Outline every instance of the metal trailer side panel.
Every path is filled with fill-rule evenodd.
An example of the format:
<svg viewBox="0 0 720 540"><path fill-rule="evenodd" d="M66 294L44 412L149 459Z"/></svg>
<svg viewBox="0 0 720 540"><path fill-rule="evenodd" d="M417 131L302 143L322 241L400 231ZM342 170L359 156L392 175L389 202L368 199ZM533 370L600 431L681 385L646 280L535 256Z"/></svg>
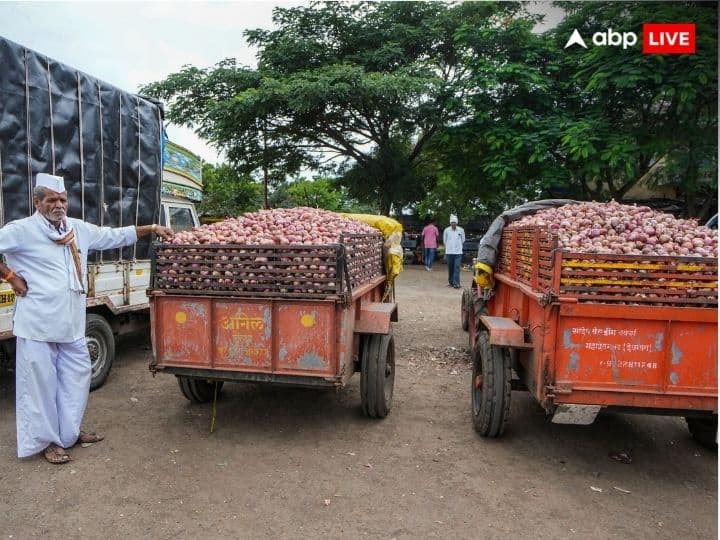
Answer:
<svg viewBox="0 0 720 540"><path fill-rule="evenodd" d="M516 321L525 328L526 338L533 345L532 349L519 351L523 382L540 403L550 412L559 404L577 404L667 410L717 411L717 310L712 308L660 306L614 305L595 303L579 303L571 298L560 298L545 304L543 295L504 275L497 275L496 295L488 302L489 313Z"/></svg>
<svg viewBox="0 0 720 540"><path fill-rule="evenodd" d="M88 294L87 303L88 307L102 304L106 306L114 313L147 309L149 305L146 293L150 283L150 260L133 260L124 262L93 264L88 264Z"/></svg>
<svg viewBox="0 0 720 540"><path fill-rule="evenodd" d="M526 285L516 282L504 275L498 275L495 294L487 303L488 312L492 315L505 317L514 321L525 329L525 338L527 342L532 344L532 348L518 351L518 358L522 368L519 375L523 383L539 402L544 403L547 385L552 383L551 363L555 337L554 330L545 322L553 316L549 312L553 307L540 304L541 295L533 291Z"/></svg>
<svg viewBox="0 0 720 540"><path fill-rule="evenodd" d="M220 297L154 295L150 298L153 344L155 355L154 367L189 367L228 371L263 373L278 375L299 375L335 379L339 375L337 322L335 301L299 301L267 299L247 299Z"/></svg>
<svg viewBox="0 0 720 540"><path fill-rule="evenodd" d="M590 305L561 306L557 322L557 337L554 356L555 392L554 403L577 403L613 406L634 406L647 408L717 410L717 311L713 309L681 308L648 308L640 306L606 306L600 309Z"/></svg>

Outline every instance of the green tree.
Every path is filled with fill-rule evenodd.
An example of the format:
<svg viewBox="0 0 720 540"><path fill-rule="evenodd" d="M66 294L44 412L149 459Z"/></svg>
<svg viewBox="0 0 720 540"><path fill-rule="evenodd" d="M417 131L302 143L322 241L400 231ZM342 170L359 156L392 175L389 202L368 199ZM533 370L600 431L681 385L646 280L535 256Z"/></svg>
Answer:
<svg viewBox="0 0 720 540"><path fill-rule="evenodd" d="M247 176L240 175L234 168L227 164L215 165L205 163L202 170L204 189L203 201L199 205L199 212L219 217L235 217L245 212L257 210L262 204L262 186Z"/></svg>
<svg viewBox="0 0 720 540"><path fill-rule="evenodd" d="M169 117L173 122L193 126L245 169L257 170L263 164L282 174L298 170L301 162L355 171L345 181L359 200L370 201L368 191L357 187L368 186L381 212L387 214L393 205L401 206L418 196L407 181L421 161L428 143L446 123L458 121L465 113L464 87L467 75L464 59L466 52L455 40L459 29L484 27L499 14L514 12L516 4L471 2L458 4L414 2L351 3L329 2L300 7L275 9L273 17L277 30L253 30L246 33L250 43L258 47L258 70L242 68L229 59L206 71L191 66L142 90L170 102Z"/></svg>
<svg viewBox="0 0 720 540"><path fill-rule="evenodd" d="M521 12L491 28L467 29L457 36L473 52L466 57L470 76L468 103L474 113L467 121L448 126L433 141L432 149L441 170L456 181L456 191L479 198L484 206L509 205L518 198L532 199L554 193L581 199L622 199L642 179L677 184L686 200L686 212L692 216L706 211L701 198L717 184L717 6L699 2L629 3L562 3L569 16L555 29L541 36L532 32L534 18ZM642 34L642 22L679 20L697 23L697 54L676 56L643 55L637 48L595 47L589 40L594 32L615 28ZM590 44L587 50L578 47L562 49L573 28L577 28ZM436 194L430 191L423 204L430 207ZM704 203L717 199L711 195Z"/></svg>
<svg viewBox="0 0 720 540"><path fill-rule="evenodd" d="M644 55L636 48L602 47L576 48L559 57L558 70L560 89L568 94L565 104L568 119L562 126L561 148L565 155L565 163L584 192L593 197L622 199L635 184L653 171L674 177L685 199L687 215L697 215L700 207L696 198L704 179L717 185L717 4L701 2L591 2L566 5L569 15L552 35L559 46L575 27L585 36L613 27L641 35L644 22L691 22L696 24L697 50L694 55Z"/></svg>
<svg viewBox="0 0 720 540"><path fill-rule="evenodd" d="M171 74L163 81L147 84L140 89L142 93L160 98L170 104L166 115L171 122L193 128L198 135L226 154L231 166L241 175L251 176L263 182L263 206L268 207L268 190L289 176L298 172L304 164L310 165L314 163L304 151L285 135L273 129L269 121L273 104L268 103L254 92L261 83L263 76L260 72L237 64L236 59L224 59L211 69L204 69L192 66L184 66L179 72ZM240 94L247 98L246 105L252 103L252 114L244 107L237 108L232 105Z"/></svg>
<svg viewBox="0 0 720 540"><path fill-rule="evenodd" d="M343 204L341 192L335 188L335 184L332 180L325 178L319 178L312 180L301 179L288 185L287 190L288 197L293 206L305 206L324 209L334 211L338 211L342 209Z"/></svg>
<svg viewBox="0 0 720 540"><path fill-rule="evenodd" d="M347 187L340 185L337 179L325 178L321 177L313 180L285 181L274 186L269 195L269 200L272 207L281 208L300 206L311 206L336 211L355 213L378 214L378 206L370 203L362 203L351 195Z"/></svg>
<svg viewBox="0 0 720 540"><path fill-rule="evenodd" d="M454 197L467 201L463 207L473 215L496 211L525 199L535 199L548 185L569 180L555 151L560 133L556 104L558 100L551 62L554 58L555 45L542 36L531 31L538 18L520 10L511 18L496 19L493 25L483 28L462 28L457 37L470 52L465 59L468 71L468 104L473 114L466 120L446 127L432 143L432 150L442 182L424 198L421 207L426 211L444 215L440 208L443 201L451 201ZM454 205L460 213L463 205L455 201Z"/></svg>

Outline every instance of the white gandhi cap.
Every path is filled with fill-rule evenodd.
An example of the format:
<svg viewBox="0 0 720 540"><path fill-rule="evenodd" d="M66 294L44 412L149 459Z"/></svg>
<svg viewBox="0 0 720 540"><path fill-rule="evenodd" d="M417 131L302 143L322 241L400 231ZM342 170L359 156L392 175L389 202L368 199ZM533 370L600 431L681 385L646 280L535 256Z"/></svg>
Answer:
<svg viewBox="0 0 720 540"><path fill-rule="evenodd" d="M36 176L36 187L44 187L53 191L57 193L62 193L66 191L63 177L59 176L52 175L44 173L38 173Z"/></svg>
<svg viewBox="0 0 720 540"><path fill-rule="evenodd" d="M458 222L458 217L453 214L451 214L449 220L450 224L457 224Z"/></svg>

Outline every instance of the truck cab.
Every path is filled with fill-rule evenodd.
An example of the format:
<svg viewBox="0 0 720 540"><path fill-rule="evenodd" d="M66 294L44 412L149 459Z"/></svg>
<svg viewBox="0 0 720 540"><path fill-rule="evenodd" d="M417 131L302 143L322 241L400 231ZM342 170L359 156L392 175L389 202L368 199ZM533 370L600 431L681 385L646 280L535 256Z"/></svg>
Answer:
<svg viewBox="0 0 720 540"><path fill-rule="evenodd" d="M200 225L195 205L192 201L178 197L168 196L163 196L161 203L160 224L171 228L175 233L187 230Z"/></svg>

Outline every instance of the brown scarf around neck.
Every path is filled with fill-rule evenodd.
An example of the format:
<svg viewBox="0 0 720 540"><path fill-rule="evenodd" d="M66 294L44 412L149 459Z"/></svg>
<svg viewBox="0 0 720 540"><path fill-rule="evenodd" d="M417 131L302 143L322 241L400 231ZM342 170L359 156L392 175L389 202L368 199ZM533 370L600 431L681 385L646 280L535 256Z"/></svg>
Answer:
<svg viewBox="0 0 720 540"><path fill-rule="evenodd" d="M84 291L81 262L79 251L75 239L75 233L73 229L64 236L53 241L60 245L68 246L70 250L75 268L77 277L80 284Z"/></svg>

